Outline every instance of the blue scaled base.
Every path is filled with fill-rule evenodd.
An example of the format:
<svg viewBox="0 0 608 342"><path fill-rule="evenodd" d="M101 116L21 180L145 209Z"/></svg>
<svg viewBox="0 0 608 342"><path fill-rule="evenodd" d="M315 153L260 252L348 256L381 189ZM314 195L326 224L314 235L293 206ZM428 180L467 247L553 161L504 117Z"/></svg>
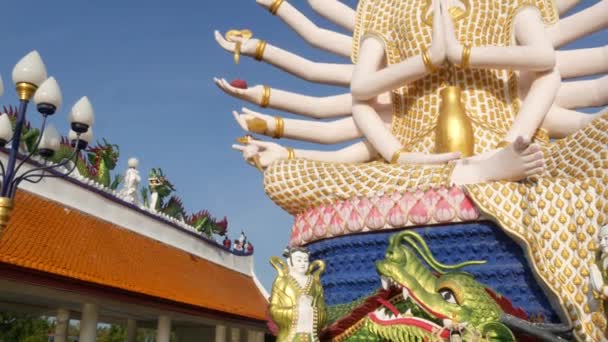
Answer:
<svg viewBox="0 0 608 342"><path fill-rule="evenodd" d="M521 247L492 222L479 222L412 229L423 237L437 260L445 264L453 264L473 260L486 260L487 264L467 267L462 270L474 275L477 280L510 300L516 308L522 308L529 317L539 319L545 322L560 323L559 319L541 288L537 283L527 262ZM349 303L374 292L380 287L380 280L375 268L375 261L383 259L388 243L389 237L398 231L394 231L345 236L319 241L307 245L313 259L323 259L327 267L322 277L326 303L332 305Z"/></svg>

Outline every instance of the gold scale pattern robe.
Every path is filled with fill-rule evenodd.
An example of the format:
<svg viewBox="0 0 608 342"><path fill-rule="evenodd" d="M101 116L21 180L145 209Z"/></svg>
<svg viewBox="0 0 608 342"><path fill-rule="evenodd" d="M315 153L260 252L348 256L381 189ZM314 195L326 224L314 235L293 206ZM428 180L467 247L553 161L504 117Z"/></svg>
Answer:
<svg viewBox="0 0 608 342"><path fill-rule="evenodd" d="M503 230L523 246L533 270L555 305L560 307L575 329L575 335L580 339L586 336L599 341L607 325L602 315L590 309L597 306L589 295L588 266L593 261L600 227L606 223L608 184L608 116L606 115L570 137L551 143L543 131L536 132L535 141L543 147L547 164L546 173L521 182L497 182L465 186L466 191L486 216L497 222ZM378 193L402 192L449 185L453 166L392 165L382 162L351 164L320 162L302 159L276 161L264 173L265 190L272 200L293 215L313 207L359 196L372 196ZM432 17L430 0L361 0L358 4L352 62L356 62L359 42L367 36L374 36L384 43L389 66L420 54L421 49L431 45ZM517 91L517 73L508 70L474 69L456 69L456 84L462 89L464 106L473 126L476 154L493 149L504 137L518 112L521 103ZM392 132L408 151L433 153L436 122L440 103L439 92L450 80L447 70L442 70L392 92L393 108ZM513 30L514 18L518 11L526 6L538 7L547 25L559 20L552 0L469 0L470 10L455 24L460 43L469 43L473 46L514 46Z"/></svg>

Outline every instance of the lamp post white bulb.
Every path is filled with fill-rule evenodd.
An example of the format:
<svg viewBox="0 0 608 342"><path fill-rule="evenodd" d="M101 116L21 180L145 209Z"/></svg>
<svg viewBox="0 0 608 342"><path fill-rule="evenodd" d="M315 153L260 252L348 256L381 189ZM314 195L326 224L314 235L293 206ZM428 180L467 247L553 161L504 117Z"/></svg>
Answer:
<svg viewBox="0 0 608 342"><path fill-rule="evenodd" d="M41 113L49 115L54 114L58 110L62 103L62 94L59 86L57 82L53 77L50 77L42 83L37 90L35 94L33 99L36 104L38 109Z"/></svg>
<svg viewBox="0 0 608 342"><path fill-rule="evenodd" d="M69 119L71 124L71 128L78 133L84 133L93 125L94 121L94 111L88 97L84 96L75 103L70 112Z"/></svg>
<svg viewBox="0 0 608 342"><path fill-rule="evenodd" d="M13 82L16 85L20 83L28 83L38 87L47 77L46 68L42 59L37 51L32 51L22 58L15 66L12 73Z"/></svg>
<svg viewBox="0 0 608 342"><path fill-rule="evenodd" d="M0 115L0 140L4 141L4 144L12 139L13 135L13 132L12 125L8 116L6 113L4 113Z"/></svg>

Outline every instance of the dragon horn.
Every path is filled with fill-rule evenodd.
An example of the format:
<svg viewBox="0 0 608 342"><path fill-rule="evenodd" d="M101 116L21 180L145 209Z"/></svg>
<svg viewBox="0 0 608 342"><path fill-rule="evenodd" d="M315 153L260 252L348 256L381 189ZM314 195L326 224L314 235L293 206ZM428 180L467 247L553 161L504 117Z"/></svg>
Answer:
<svg viewBox="0 0 608 342"><path fill-rule="evenodd" d="M532 323L509 314L503 314L499 320L508 327L516 331L519 331L535 337L540 341L547 342L559 342L568 341L568 340L556 335L559 334L567 335L571 334L572 328L571 326L560 324L538 324Z"/></svg>
<svg viewBox="0 0 608 342"><path fill-rule="evenodd" d="M270 264L274 267L277 272L279 277L286 276L284 275L288 274L288 270L287 266L284 261L280 258L276 256L272 256L270 259Z"/></svg>
<svg viewBox="0 0 608 342"><path fill-rule="evenodd" d="M400 234L401 240L406 242L426 261L429 266L439 273L443 274L447 271L453 270L457 270L467 266L485 264L487 261L468 261L453 265L448 265L441 263L435 259L433 255L428 246L422 237L418 234L414 232L410 231L405 231Z"/></svg>

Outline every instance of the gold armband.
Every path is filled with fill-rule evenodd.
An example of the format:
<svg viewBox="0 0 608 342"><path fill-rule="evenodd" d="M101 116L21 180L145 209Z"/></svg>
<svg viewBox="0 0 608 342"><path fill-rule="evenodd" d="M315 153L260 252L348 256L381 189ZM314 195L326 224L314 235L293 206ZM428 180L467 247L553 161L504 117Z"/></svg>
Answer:
<svg viewBox="0 0 608 342"><path fill-rule="evenodd" d="M505 148L509 146L512 143L507 141L502 141L500 142L496 145L497 150L498 149Z"/></svg>
<svg viewBox="0 0 608 342"><path fill-rule="evenodd" d="M275 119L275 127L274 131L273 138L278 139L279 139L283 136L284 132L284 122L283 118L277 116L273 119Z"/></svg>
<svg viewBox="0 0 608 342"><path fill-rule="evenodd" d="M290 148L286 148L287 150L288 155L287 158L289 160L295 159L295 153L294 149L289 147Z"/></svg>
<svg viewBox="0 0 608 342"><path fill-rule="evenodd" d="M271 6L269 8L270 13L274 15L276 15L277 11L284 1L285 0L275 0Z"/></svg>
<svg viewBox="0 0 608 342"><path fill-rule="evenodd" d="M428 51L426 48L423 48L422 50L422 54L421 54L423 62L426 68L430 73L433 73L438 70L437 69L435 65L433 64Z"/></svg>
<svg viewBox="0 0 608 342"><path fill-rule="evenodd" d="M469 68L470 64L471 49L471 45L469 44L465 44L462 51L461 67L462 69L466 69Z"/></svg>
<svg viewBox="0 0 608 342"><path fill-rule="evenodd" d="M262 97L260 102L260 106L264 108L269 106L271 93L271 89L269 86L265 85L263 87L263 92Z"/></svg>
<svg viewBox="0 0 608 342"><path fill-rule="evenodd" d="M260 39L257 44L256 47L256 49L254 57L257 61L262 61L264 53L267 43L266 41Z"/></svg>
<svg viewBox="0 0 608 342"><path fill-rule="evenodd" d="M397 164L398 160L399 160L400 156L403 151L402 149L397 149L392 156L391 160L390 161L391 164Z"/></svg>

